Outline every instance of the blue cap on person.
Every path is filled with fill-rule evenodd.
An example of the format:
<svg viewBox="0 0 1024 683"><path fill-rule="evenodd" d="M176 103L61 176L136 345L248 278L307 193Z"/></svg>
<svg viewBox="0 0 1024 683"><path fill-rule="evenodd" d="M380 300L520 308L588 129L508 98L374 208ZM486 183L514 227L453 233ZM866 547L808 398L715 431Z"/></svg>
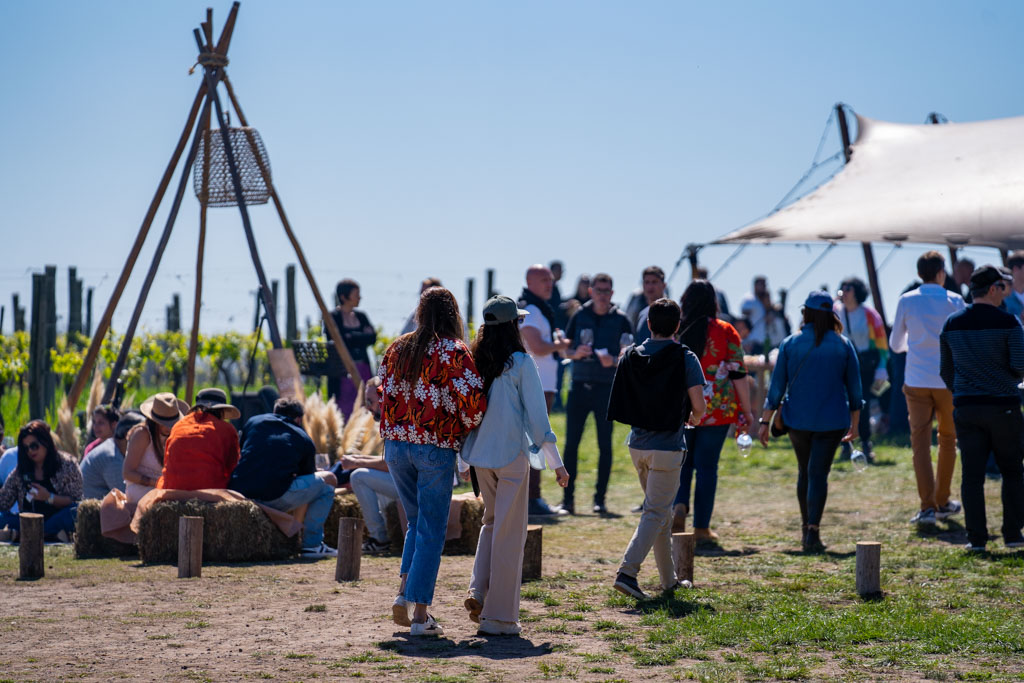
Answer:
<svg viewBox="0 0 1024 683"><path fill-rule="evenodd" d="M827 292L820 290L810 292L804 303L804 307L810 309L814 310L833 311L833 299Z"/></svg>

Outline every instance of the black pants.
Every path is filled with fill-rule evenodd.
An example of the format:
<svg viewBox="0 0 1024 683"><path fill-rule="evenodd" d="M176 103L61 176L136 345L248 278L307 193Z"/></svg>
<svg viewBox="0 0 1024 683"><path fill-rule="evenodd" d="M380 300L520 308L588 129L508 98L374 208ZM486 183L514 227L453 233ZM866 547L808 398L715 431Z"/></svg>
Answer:
<svg viewBox="0 0 1024 683"><path fill-rule="evenodd" d="M827 499L828 487L828 476L838 447L847 430L838 430L818 432L790 429L789 436L794 449L798 464L797 496L803 525L819 525Z"/></svg>
<svg viewBox="0 0 1024 683"><path fill-rule="evenodd" d="M1006 542L1021 541L1021 530L1024 525L1024 419L1018 406L994 405L968 405L955 408L954 416L957 438L961 448L962 478L961 493L968 538L972 545L984 546L988 539L988 534L984 493L985 471L989 453L993 454L1002 476L1001 486L1003 513L1002 535Z"/></svg>
<svg viewBox="0 0 1024 683"><path fill-rule="evenodd" d="M871 400L878 400L871 392L871 387L874 381L874 377L879 364L880 356L878 351L874 349L858 353L858 360L859 364L863 397L865 404L860 413L858 425L858 430L863 452L871 453L871 430L870 419L871 415L870 404Z"/></svg>
<svg viewBox="0 0 1024 683"><path fill-rule="evenodd" d="M571 505L574 500L574 491L578 460L578 450L587 418L590 413L594 413L599 454L597 480L594 500L595 504L604 504L612 465L612 447L611 442L613 423L606 419L611 388L611 384L592 383L573 381L570 388L566 409L566 444L564 456L564 464L569 474L569 483L564 492L565 501Z"/></svg>

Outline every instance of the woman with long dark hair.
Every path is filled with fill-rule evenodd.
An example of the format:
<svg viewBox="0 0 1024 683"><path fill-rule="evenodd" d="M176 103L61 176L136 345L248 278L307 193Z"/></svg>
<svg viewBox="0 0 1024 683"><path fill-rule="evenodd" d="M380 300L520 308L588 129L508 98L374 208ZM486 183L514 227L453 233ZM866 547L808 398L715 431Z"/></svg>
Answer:
<svg viewBox="0 0 1024 683"><path fill-rule="evenodd" d="M409 523L400 567L401 587L393 605L394 623L411 627L412 636L439 636L444 631L427 612L432 600L445 536L456 465L456 455L469 431L481 423L486 405L483 382L465 342L457 302L449 290L433 286L422 293L417 311L417 330L399 337L387 350L380 365L381 435L385 441L384 456ZM414 607L411 621L409 615L410 603Z"/></svg>
<svg viewBox="0 0 1024 683"><path fill-rule="evenodd" d="M466 606L471 620L478 623L480 632L495 635L516 635L521 629L518 620L523 555L527 529L529 475L531 468L543 470L545 462L555 471L558 483L565 488L569 478L555 447L556 439L549 422L544 392L535 362L526 351L520 334L519 317L526 314L511 298L499 295L491 298L483 309L484 323L471 349L487 395L487 409L480 427L469 435L461 453L466 478L472 465L484 503L484 514Z"/></svg>
<svg viewBox="0 0 1024 683"><path fill-rule="evenodd" d="M824 290L809 293L803 308L803 324L799 332L786 338L780 346L760 424L759 437L762 444L767 445L770 433L788 432L798 463L797 495L802 519L802 547L805 552L822 552L825 548L820 537L819 527L827 497L827 480L839 443L855 439L858 434L858 420L862 404L862 390L857 353L850 341L841 335L844 327L833 310L833 300Z"/></svg>
<svg viewBox="0 0 1024 683"><path fill-rule="evenodd" d="M82 499L83 487L81 473L74 459L69 454L57 451L49 426L41 420L33 420L24 425L19 432L17 444L17 466L8 476L0 492L0 509L8 527L16 531L20 530L19 517L7 512L16 501L20 512L38 513L44 515L44 534L51 539L68 540L75 529L78 502Z"/></svg>
<svg viewBox="0 0 1024 683"><path fill-rule="evenodd" d="M696 471L696 486L693 498L694 532L697 542L714 543L719 538L710 526L717 486L719 459L730 425L736 424L738 432L749 430L754 420L750 404L749 387L740 336L732 324L718 319L718 298L716 290L710 282L698 279L691 282L682 295L681 302L680 341L699 358L711 392L704 392L708 410L698 426L686 431L687 456L680 471L680 486L675 498L673 530L684 531L686 516L690 509L691 482Z"/></svg>

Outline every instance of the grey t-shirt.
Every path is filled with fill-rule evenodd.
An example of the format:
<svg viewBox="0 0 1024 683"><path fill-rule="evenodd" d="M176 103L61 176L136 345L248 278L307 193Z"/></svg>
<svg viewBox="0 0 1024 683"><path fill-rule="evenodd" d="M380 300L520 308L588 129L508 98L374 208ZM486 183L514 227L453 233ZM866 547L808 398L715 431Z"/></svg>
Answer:
<svg viewBox="0 0 1024 683"><path fill-rule="evenodd" d="M116 446L115 439L109 438L99 445L92 449L80 465L83 482L83 499L101 499L114 488L125 491L125 484L123 478L123 470L124 456Z"/></svg>
<svg viewBox="0 0 1024 683"><path fill-rule="evenodd" d="M634 427L631 431L627 441L628 447L642 450L685 451L685 421L677 431L652 431ZM686 370L686 385L685 390L695 386L705 387L706 383L704 372L696 355L691 351L687 351L685 356ZM653 355L667 346L676 342L672 340L647 340L638 349L643 355Z"/></svg>

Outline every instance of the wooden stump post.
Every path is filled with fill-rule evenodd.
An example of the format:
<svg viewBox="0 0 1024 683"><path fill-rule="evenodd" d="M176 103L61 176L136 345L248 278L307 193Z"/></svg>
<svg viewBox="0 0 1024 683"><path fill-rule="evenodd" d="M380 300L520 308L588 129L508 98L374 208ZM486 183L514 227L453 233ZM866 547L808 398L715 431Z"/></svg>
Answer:
<svg viewBox="0 0 1024 683"><path fill-rule="evenodd" d="M530 524L527 528L527 536L524 549L522 573L522 580L539 580L542 576L542 544L543 526Z"/></svg>
<svg viewBox="0 0 1024 683"><path fill-rule="evenodd" d="M20 534L19 556L20 564L19 578L24 579L42 578L44 574L44 515L33 513L19 513Z"/></svg>
<svg viewBox="0 0 1024 683"><path fill-rule="evenodd" d="M364 523L361 518L340 518L339 523L337 548L338 552L335 578L338 582L359 580L360 576L360 570Z"/></svg>
<svg viewBox="0 0 1024 683"><path fill-rule="evenodd" d="M861 542L856 543L856 589L859 595L864 597L876 595L881 593L880 573L880 552L881 544L877 542Z"/></svg>
<svg viewBox="0 0 1024 683"><path fill-rule="evenodd" d="M672 543L673 557L676 575L676 579L681 582L686 581L693 582L694 566L694 559L696 543L694 534L691 532L679 532L672 534Z"/></svg>
<svg viewBox="0 0 1024 683"><path fill-rule="evenodd" d="M181 516L179 520L178 555L178 578L184 578L201 577L204 521L202 517L190 516Z"/></svg>

